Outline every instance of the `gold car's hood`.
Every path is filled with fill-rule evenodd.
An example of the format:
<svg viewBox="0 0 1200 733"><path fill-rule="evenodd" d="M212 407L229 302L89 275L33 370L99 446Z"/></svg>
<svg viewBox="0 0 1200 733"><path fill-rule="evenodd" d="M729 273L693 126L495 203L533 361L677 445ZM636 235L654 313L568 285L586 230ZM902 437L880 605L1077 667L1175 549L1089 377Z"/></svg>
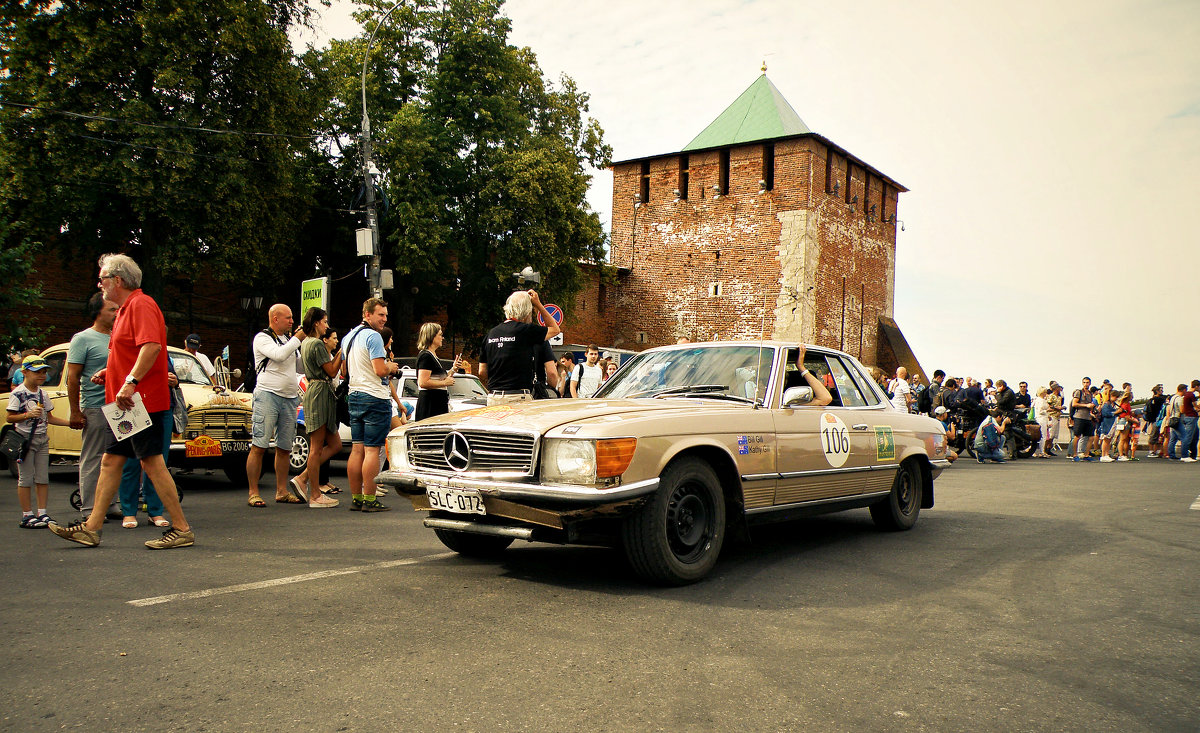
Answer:
<svg viewBox="0 0 1200 733"><path fill-rule="evenodd" d="M642 398L609 400L605 399L554 399L493 406L474 410L450 413L411 424L416 428L438 425L460 428L510 428L544 434L556 427L574 423L620 421L629 418L645 416L650 413L683 412L694 413L703 407L722 410L735 409L751 410L751 405L705 398L667 399Z"/></svg>

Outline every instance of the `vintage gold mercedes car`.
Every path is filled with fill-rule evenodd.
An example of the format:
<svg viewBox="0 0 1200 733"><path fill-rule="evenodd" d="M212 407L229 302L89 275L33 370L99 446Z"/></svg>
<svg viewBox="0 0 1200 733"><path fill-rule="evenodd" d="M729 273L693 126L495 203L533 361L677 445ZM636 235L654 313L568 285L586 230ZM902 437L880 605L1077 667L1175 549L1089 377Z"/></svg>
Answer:
<svg viewBox="0 0 1200 733"><path fill-rule="evenodd" d="M656 583L683 584L699 580L713 568L726 537L758 523L866 507L877 525L892 531L912 528L922 508L933 507L933 480L947 465L944 432L936 420L895 410L859 362L845 353L809 346L802 364L827 387L833 402L820 407L798 364L798 345L779 342L711 342L657 348L640 353L620 369L591 400L541 400L442 415L395 429L387 440L392 467L377 479L407 496L446 547L466 555L491 557L518 539L543 542L621 545L636 573Z"/></svg>

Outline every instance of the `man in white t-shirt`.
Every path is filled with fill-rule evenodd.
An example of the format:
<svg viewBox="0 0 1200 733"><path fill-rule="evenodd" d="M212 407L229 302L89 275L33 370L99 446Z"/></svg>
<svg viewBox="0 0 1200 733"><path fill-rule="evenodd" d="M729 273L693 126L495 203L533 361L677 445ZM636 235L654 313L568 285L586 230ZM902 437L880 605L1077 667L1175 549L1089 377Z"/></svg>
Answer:
<svg viewBox="0 0 1200 733"><path fill-rule="evenodd" d="M343 368L349 381L348 405L351 421L352 450L347 465L347 474L351 489L351 510L369 513L390 510L377 497L376 477L380 469L380 453L390 428L392 414L389 378L400 370L396 363L387 359L386 346L379 332L387 323L388 307L386 300L371 298L363 303L363 324L348 332L343 340L343 347L347 357Z"/></svg>
<svg viewBox="0 0 1200 733"><path fill-rule="evenodd" d="M185 340L185 349L197 359L203 369L206 376L211 379L215 374L215 369L210 359L204 354L198 351L201 345L201 340L198 334L193 333L188 335Z"/></svg>
<svg viewBox="0 0 1200 733"><path fill-rule="evenodd" d="M301 401L298 376L298 350L306 335L301 327L292 332L293 320L291 308L279 302L268 309L269 327L256 334L251 344L257 379L252 402L252 424L251 445L246 464L248 483L248 506L264 508L265 502L258 491L264 457L274 438L275 501L281 503L308 503L289 493L287 486L290 456L297 424L297 409Z"/></svg>
<svg viewBox="0 0 1200 733"><path fill-rule="evenodd" d="M888 391L892 393L891 402L896 409L906 413L910 412L912 400L911 388L907 380L908 374L906 368L902 366L896 370L896 376L888 386Z"/></svg>
<svg viewBox="0 0 1200 733"><path fill-rule="evenodd" d="M602 368L598 365L599 355L598 345L591 344L587 347L586 356L586 362L578 364L572 376L570 387L572 397L583 398L589 398L593 396L603 382L603 375Z"/></svg>

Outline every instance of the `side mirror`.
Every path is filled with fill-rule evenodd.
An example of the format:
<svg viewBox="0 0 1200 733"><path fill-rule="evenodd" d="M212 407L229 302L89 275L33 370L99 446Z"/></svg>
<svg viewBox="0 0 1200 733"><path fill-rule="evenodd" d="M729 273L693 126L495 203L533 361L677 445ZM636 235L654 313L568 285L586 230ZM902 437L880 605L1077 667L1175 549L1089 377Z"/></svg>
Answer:
<svg viewBox="0 0 1200 733"><path fill-rule="evenodd" d="M810 403L814 397L814 393L811 387L807 386L799 386L786 389L783 395L783 407L786 408L800 406Z"/></svg>

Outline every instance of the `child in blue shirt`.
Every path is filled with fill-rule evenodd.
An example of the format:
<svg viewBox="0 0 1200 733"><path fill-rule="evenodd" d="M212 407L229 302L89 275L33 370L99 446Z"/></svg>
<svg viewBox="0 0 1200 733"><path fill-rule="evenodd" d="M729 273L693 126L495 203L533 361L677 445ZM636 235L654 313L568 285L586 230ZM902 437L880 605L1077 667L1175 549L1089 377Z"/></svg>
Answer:
<svg viewBox="0 0 1200 733"><path fill-rule="evenodd" d="M48 495L48 471L49 461L47 424L69 427L69 421L52 415L53 406L47 394L41 387L46 378L47 362L38 355L24 357L22 364L22 383L12 391L7 408L6 422L15 424L13 429L30 440L25 454L18 462L18 495L23 515L19 526L23 528L44 528L52 521L47 513ZM30 489L36 485L37 513L33 511Z"/></svg>

